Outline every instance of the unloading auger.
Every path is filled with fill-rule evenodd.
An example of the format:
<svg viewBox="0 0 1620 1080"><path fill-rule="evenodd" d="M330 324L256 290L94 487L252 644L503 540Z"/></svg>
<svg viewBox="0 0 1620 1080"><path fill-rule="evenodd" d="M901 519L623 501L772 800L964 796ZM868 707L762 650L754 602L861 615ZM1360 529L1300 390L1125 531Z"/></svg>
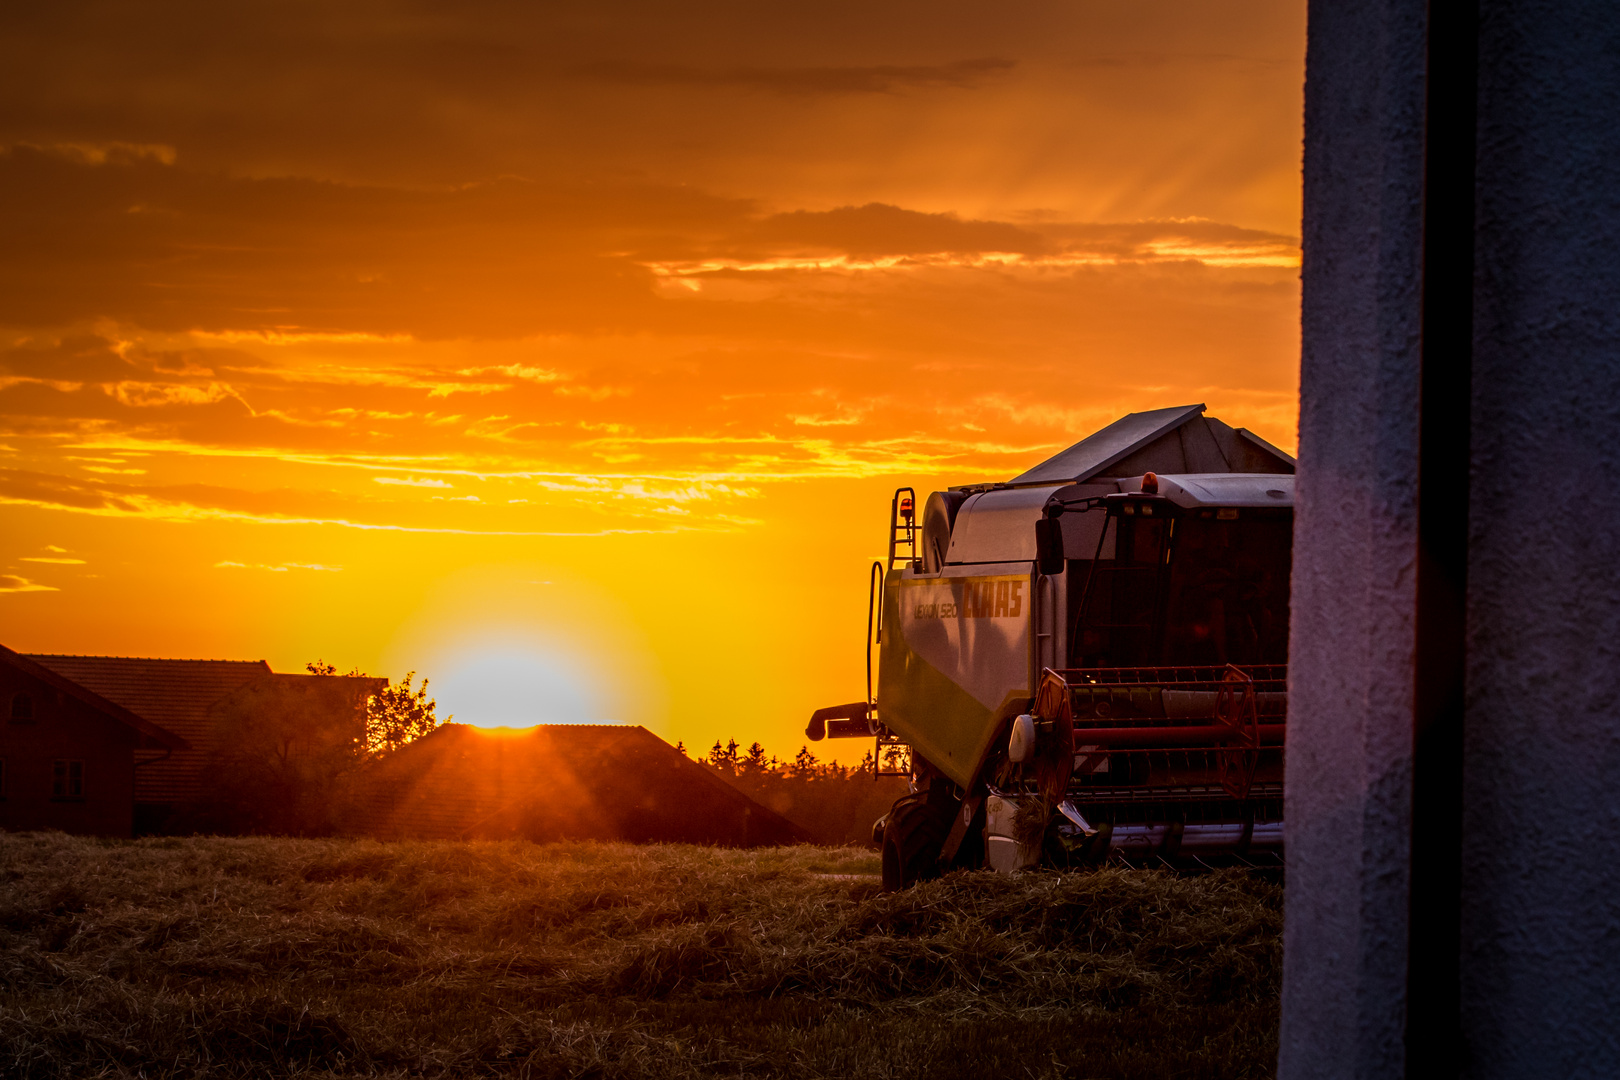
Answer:
<svg viewBox="0 0 1620 1080"><path fill-rule="evenodd" d="M887 560L872 569L866 700L816 711L808 737L875 737L877 770L910 776L911 788L875 826L886 888L898 889L952 867L986 866L1005 872L1039 865L1076 866L1112 859L1180 865L1280 863L1294 460L1248 430L1231 428L1193 405L1128 415L1008 482L962 486L929 495L918 520L914 491L902 487L891 502ZM870 663L879 657L875 693Z"/></svg>

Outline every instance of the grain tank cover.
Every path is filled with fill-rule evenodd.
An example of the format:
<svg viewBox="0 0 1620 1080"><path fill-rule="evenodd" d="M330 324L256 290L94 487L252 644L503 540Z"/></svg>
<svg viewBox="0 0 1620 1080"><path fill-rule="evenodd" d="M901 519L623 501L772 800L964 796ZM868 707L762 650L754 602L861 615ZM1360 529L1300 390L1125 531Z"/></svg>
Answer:
<svg viewBox="0 0 1620 1080"><path fill-rule="evenodd" d="M1060 484L1080 481L1104 474L1109 467L1122 461L1203 412L1206 405L1195 404L1128 414L1013 479L1010 483L1016 486Z"/></svg>
<svg viewBox="0 0 1620 1080"><path fill-rule="evenodd" d="M1260 507L1293 508L1295 477L1287 474L1228 473L1224 474L1158 475L1158 493L1178 506L1189 509L1204 507ZM1142 476L1119 480L1120 492L1139 492L1142 487Z"/></svg>
<svg viewBox="0 0 1620 1080"><path fill-rule="evenodd" d="M1195 404L1129 414L1002 485L1017 488L1086 482L1094 479L1135 476L1151 471L1161 474L1251 473L1292 474L1295 468L1294 458L1246 429L1233 428L1217 419L1203 415L1205 405Z"/></svg>

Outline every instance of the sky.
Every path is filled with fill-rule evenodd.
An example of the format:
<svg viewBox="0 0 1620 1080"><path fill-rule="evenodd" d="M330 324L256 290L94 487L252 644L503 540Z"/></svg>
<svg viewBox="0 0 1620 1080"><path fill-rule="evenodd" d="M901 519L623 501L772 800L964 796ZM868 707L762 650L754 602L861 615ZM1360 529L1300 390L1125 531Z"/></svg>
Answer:
<svg viewBox="0 0 1620 1080"><path fill-rule="evenodd" d="M254 659L294 672L315 658L393 678L427 675L441 712L471 723L627 722L698 749L731 736L791 758L811 709L863 697L867 567L881 554L891 492L1008 478L1126 412L1194 402L1291 450L1296 429L1303 2L734 3L92 2L63 1L0 13L0 643L23 652ZM853 761L865 747L853 742L815 748Z"/></svg>

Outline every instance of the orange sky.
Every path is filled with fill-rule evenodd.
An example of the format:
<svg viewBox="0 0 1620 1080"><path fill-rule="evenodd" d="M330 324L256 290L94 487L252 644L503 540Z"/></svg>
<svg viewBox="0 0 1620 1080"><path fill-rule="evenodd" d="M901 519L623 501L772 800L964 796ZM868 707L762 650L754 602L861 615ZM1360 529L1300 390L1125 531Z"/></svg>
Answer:
<svg viewBox="0 0 1620 1080"><path fill-rule="evenodd" d="M879 554L890 491L1010 476L1125 411L1190 402L1292 448L1297 405L1297 251L1304 2L816 5L373 3L60 3L0 16L0 640L22 651L264 659L284 671L317 657L397 678L412 668L432 676L442 710L474 723L615 718L700 747L729 734L791 756L811 708L861 697L867 564Z"/></svg>

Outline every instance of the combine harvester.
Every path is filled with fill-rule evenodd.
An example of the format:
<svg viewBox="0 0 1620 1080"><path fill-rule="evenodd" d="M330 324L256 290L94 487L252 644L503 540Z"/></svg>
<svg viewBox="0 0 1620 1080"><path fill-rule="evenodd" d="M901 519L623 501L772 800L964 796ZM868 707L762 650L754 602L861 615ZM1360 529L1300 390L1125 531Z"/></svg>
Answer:
<svg viewBox="0 0 1620 1080"><path fill-rule="evenodd" d="M808 737L876 737L878 769L910 775L912 788L875 827L886 888L899 889L949 868L987 866L1005 872L1039 865L1076 866L1116 859L1139 865L1280 864L1294 459L1261 438L1203 415L1203 404L1130 414L1008 482L968 485L930 494L917 521L915 492L901 487L891 505L887 563L872 567L866 700L816 711ZM879 655L876 696L870 683L873 646Z"/></svg>

